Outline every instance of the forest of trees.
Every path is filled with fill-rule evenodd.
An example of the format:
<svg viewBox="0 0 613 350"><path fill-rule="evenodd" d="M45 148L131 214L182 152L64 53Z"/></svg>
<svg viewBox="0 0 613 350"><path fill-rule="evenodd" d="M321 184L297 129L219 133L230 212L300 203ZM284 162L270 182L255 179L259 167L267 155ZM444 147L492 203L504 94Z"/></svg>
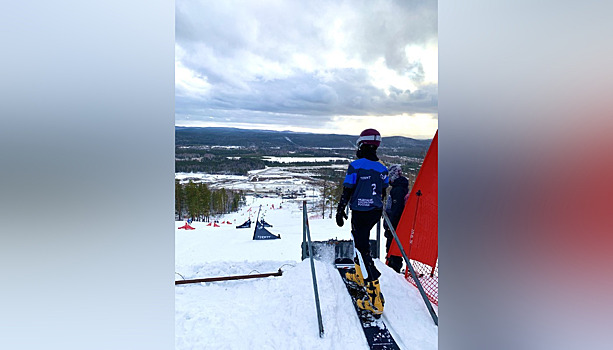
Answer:
<svg viewBox="0 0 613 350"><path fill-rule="evenodd" d="M238 210L239 206L245 199L243 191L233 191L224 189L214 190L209 189L207 185L203 183L195 183L191 181L186 184L181 184L179 180L175 180L175 214L180 221L186 218L190 218L195 221L208 221L210 217L215 215L224 214Z"/></svg>
<svg viewBox="0 0 613 350"><path fill-rule="evenodd" d="M247 175L249 170L260 169L264 169L267 162L256 158L241 158L240 160L228 159L225 157L219 157L215 156L209 159L197 160L175 160L175 172L199 172L213 174L224 174Z"/></svg>

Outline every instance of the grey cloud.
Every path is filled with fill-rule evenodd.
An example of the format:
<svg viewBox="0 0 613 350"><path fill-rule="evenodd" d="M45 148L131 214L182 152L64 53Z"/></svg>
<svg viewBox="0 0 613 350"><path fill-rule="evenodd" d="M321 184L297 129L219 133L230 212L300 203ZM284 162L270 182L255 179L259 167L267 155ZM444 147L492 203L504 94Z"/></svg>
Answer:
<svg viewBox="0 0 613 350"><path fill-rule="evenodd" d="M301 97L301 100L311 103L317 103L329 105L335 105L338 101L339 97L335 90L331 87L320 83L315 86L302 84L293 88L291 92L292 95Z"/></svg>
<svg viewBox="0 0 613 350"><path fill-rule="evenodd" d="M377 115L411 113L419 112L424 113L436 113L437 102L436 97L437 90L435 85L427 86L423 89L411 91L394 88L388 96L382 91L370 84L367 72L363 70L345 69L332 72L333 79L323 82L317 74L297 74L286 79L281 79L270 81L257 81L251 82L249 90L239 91L230 86L219 85L211 94L193 105L207 106L212 109L229 109L316 115ZM183 104L185 100L177 97L177 105Z"/></svg>
<svg viewBox="0 0 613 350"><path fill-rule="evenodd" d="M227 122L228 125L235 124L267 124L272 126L287 125L295 125L310 128L319 128L331 119L327 116L311 116L296 114L272 112L245 110L233 109L229 110L219 109L210 109L206 108L200 109L196 107L193 109L176 111L178 119L183 120L213 122Z"/></svg>
<svg viewBox="0 0 613 350"><path fill-rule="evenodd" d="M437 38L437 1L383 1L374 3L370 0L358 1L322 1L283 2L274 7L261 5L257 2L205 1L181 1L176 4L176 41L187 50L197 42L214 50L219 57L235 59L245 50L280 63L289 61L293 53L304 52L314 55L332 46L334 38L328 36L327 31L339 21L341 30L345 33L344 50L368 62L373 62L383 56L389 68L402 72L412 60L404 51L404 46L411 43L422 44Z"/></svg>
<svg viewBox="0 0 613 350"><path fill-rule="evenodd" d="M211 87L208 93L199 97L176 96L176 110L177 120L191 114L192 121L198 115L217 118L228 118L233 122L270 122L292 118L309 125L322 124L334 115L382 115L408 113L437 113L437 84L423 85L424 73L421 63L406 55L404 48L409 43L420 45L437 38L437 1L323 1L282 2L274 7L265 7L256 2L212 1L177 1L176 6L176 35L177 49L182 51L181 64L206 78ZM413 80L420 88L414 92L391 87L389 96L372 84L368 72L363 69L330 69L325 67L327 52L340 43L328 30L336 26L345 35L340 47L348 56L370 63L384 57L386 66ZM314 63L314 70L303 69L292 60L295 54L307 55Z"/></svg>
<svg viewBox="0 0 613 350"><path fill-rule="evenodd" d="M323 34L328 23L324 22L326 10L331 7L324 2L311 1L299 2L281 2L273 6L263 6L258 2L214 1L187 1L176 3L176 42L188 50L200 44L212 49L218 57L229 59L239 58L245 52L251 52L262 57L281 63L288 61L293 53L304 51L319 51L326 48L330 44Z"/></svg>
<svg viewBox="0 0 613 350"><path fill-rule="evenodd" d="M386 1L382 6L371 11L359 11L356 16L347 26L347 30L353 38L348 48L364 59L372 62L383 56L388 67L401 73L407 69L407 65L415 59L406 56L404 48L407 44L423 44L437 38L437 1ZM373 3L365 0L360 6L367 8Z"/></svg>

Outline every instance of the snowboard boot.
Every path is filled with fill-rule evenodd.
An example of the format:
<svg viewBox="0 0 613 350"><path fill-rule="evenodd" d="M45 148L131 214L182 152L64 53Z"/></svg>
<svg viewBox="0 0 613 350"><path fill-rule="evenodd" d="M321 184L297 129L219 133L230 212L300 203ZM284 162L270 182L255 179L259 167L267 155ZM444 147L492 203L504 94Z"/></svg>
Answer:
<svg viewBox="0 0 613 350"><path fill-rule="evenodd" d="M346 272L346 279L350 281L356 283L360 286L363 287L365 286L364 281L363 275L361 269L361 268L358 262L354 262L355 268L355 272Z"/></svg>
<svg viewBox="0 0 613 350"><path fill-rule="evenodd" d="M379 279L366 283L367 298L363 299L357 300L357 304L359 308L372 312L375 317L379 318L383 312L384 306L385 301L383 295L380 290Z"/></svg>

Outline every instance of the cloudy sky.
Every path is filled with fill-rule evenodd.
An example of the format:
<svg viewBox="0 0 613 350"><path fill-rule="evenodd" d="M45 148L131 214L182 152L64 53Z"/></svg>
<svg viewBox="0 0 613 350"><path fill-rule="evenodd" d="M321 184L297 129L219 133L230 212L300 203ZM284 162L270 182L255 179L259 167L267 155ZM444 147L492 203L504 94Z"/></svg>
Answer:
<svg viewBox="0 0 613 350"><path fill-rule="evenodd" d="M397 135L418 138L432 138L438 126L438 78L437 1L391 0L227 1L178 0L176 4L175 85L176 96L175 124L179 126L218 126L327 133L356 134L366 128L376 128L385 136Z"/></svg>

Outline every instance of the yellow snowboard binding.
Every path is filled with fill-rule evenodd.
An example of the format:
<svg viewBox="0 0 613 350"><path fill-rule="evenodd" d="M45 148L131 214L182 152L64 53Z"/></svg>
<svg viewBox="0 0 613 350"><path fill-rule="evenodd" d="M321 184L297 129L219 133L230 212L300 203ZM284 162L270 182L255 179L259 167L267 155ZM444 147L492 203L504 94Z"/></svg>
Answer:
<svg viewBox="0 0 613 350"><path fill-rule="evenodd" d="M364 281L363 275L358 261L354 262L355 268L355 272L346 272L346 279L350 281L358 284L359 286L364 287L365 286Z"/></svg>
<svg viewBox="0 0 613 350"><path fill-rule="evenodd" d="M380 290L379 279L366 283L367 298L357 300L357 304L360 309L367 310L373 313L376 318L380 317L383 312L384 306L385 301L383 295Z"/></svg>

